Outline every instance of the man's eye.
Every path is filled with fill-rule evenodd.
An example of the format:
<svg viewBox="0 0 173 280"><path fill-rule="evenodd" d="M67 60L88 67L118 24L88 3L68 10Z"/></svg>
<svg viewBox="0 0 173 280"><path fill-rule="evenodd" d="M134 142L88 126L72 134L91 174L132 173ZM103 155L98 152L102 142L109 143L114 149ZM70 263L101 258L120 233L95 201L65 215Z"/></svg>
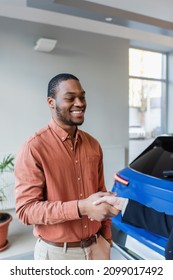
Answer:
<svg viewBox="0 0 173 280"><path fill-rule="evenodd" d="M74 101L74 98L65 98L66 101Z"/></svg>

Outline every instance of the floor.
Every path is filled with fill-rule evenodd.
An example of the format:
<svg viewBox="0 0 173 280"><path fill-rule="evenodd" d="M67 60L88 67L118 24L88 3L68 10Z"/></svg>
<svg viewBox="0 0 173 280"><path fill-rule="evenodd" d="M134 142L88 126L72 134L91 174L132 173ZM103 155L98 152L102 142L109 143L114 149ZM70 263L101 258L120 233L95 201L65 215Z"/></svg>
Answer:
<svg viewBox="0 0 173 280"><path fill-rule="evenodd" d="M8 209L8 211L13 217L13 219L9 226L8 237L9 246L5 250L0 252L0 260L32 260L33 258L33 252L36 240L36 238L34 237L32 232L33 230L32 226L27 226L21 223L16 216L15 211L13 210L9 211ZM114 248L112 248L111 253L111 259L121 260L126 258L121 254L121 253Z"/></svg>

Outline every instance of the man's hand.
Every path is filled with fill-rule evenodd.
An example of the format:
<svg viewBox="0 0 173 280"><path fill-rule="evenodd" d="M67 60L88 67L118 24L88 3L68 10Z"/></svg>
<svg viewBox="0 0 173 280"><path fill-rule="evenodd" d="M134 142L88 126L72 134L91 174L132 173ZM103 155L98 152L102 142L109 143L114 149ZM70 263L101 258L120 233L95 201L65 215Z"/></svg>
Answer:
<svg viewBox="0 0 173 280"><path fill-rule="evenodd" d="M99 192L94 194L93 194L87 198L82 200L80 200L78 201L78 205L79 213L81 216L86 215L92 220L101 221L105 220L113 216L118 215L119 211L114 207L108 203L103 201L102 202L97 204L97 202L106 197L114 197L115 194L114 194L110 192ZM95 201L96 203L96 204L94 203Z"/></svg>
<svg viewBox="0 0 173 280"><path fill-rule="evenodd" d="M106 202L111 205L115 207L116 209L121 211L123 207L126 200L126 199L121 197L117 197L115 193L114 195L109 196L105 196L101 197L97 200L92 203L95 205L100 205L102 203Z"/></svg>

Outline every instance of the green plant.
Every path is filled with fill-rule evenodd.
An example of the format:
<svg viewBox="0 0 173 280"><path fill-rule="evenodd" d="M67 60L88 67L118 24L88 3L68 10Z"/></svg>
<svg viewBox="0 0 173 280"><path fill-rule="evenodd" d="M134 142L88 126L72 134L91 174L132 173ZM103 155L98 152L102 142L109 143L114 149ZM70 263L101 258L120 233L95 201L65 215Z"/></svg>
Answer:
<svg viewBox="0 0 173 280"><path fill-rule="evenodd" d="M2 173L4 171L13 171L14 167L14 155L13 157L10 153L9 155L5 156L0 164L0 172Z"/></svg>
<svg viewBox="0 0 173 280"><path fill-rule="evenodd" d="M4 172L13 172L14 168L14 156L13 156L10 154L6 156L2 159L2 162L0 162L0 202L4 201L6 198L6 196L4 192L5 188L7 188L9 185L4 178Z"/></svg>

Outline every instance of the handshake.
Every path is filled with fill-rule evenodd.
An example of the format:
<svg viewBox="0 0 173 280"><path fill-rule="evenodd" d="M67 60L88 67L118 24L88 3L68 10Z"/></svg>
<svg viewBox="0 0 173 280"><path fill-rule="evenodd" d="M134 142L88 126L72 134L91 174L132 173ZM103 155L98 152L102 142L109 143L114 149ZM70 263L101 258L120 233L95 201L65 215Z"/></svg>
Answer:
<svg viewBox="0 0 173 280"><path fill-rule="evenodd" d="M81 200L78 201L78 207L80 216L85 215L87 215L90 220L93 221L103 221L114 216L117 216L126 204L127 199L121 197L117 197L117 193L107 192L97 192L97 193L90 195L88 198Z"/></svg>

